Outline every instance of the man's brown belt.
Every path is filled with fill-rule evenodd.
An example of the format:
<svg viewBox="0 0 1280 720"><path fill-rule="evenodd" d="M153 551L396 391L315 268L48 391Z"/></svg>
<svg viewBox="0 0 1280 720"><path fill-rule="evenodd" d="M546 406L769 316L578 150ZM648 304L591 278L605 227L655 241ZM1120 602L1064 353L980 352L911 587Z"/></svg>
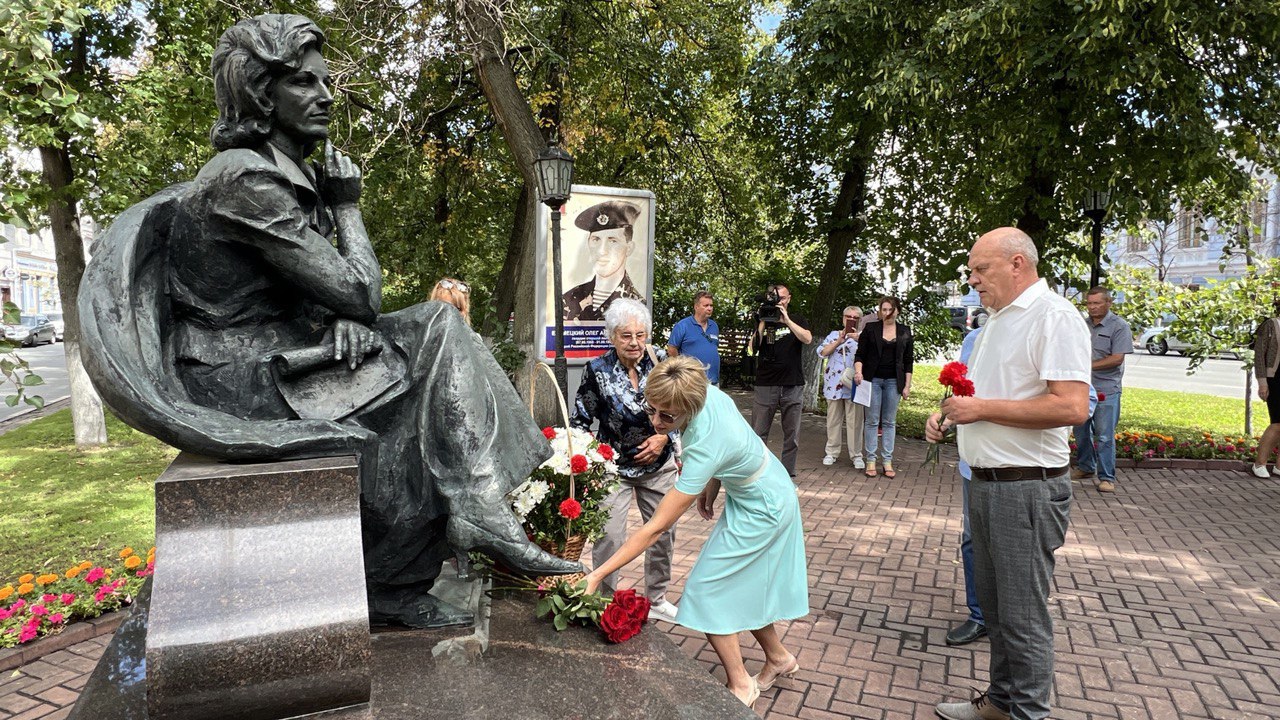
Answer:
<svg viewBox="0 0 1280 720"><path fill-rule="evenodd" d="M1026 480L1046 480L1060 476L1067 472L1068 466L1055 468L1033 467L971 468L973 479L997 482L1006 482Z"/></svg>

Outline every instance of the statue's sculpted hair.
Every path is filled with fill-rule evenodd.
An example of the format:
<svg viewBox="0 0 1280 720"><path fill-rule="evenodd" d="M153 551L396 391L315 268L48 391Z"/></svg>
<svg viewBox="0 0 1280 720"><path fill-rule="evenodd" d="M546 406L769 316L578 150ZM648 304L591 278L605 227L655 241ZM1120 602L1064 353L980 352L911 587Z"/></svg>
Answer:
<svg viewBox="0 0 1280 720"><path fill-rule="evenodd" d="M325 38L318 26L305 16L288 14L266 14L241 21L223 33L214 52L211 65L219 117L211 131L211 142L217 150L258 147L271 133L274 107L270 98L275 82L301 68L303 55L310 49L320 49Z"/></svg>

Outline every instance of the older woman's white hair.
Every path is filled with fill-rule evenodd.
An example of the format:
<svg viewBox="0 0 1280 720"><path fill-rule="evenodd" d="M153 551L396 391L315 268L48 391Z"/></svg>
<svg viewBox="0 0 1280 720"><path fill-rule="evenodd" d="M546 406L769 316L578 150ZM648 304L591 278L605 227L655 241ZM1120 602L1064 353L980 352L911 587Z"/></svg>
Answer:
<svg viewBox="0 0 1280 720"><path fill-rule="evenodd" d="M647 336L651 334L651 314L644 304L636 300L628 298L618 298L611 302L604 314L606 337L612 339L619 328L635 323L640 323L644 328Z"/></svg>

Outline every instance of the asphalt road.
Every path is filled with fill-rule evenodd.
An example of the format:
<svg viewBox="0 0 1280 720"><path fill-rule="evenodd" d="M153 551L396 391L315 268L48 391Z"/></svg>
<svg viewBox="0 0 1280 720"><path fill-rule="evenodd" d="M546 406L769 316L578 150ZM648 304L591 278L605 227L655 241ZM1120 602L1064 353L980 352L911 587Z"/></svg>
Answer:
<svg viewBox="0 0 1280 720"><path fill-rule="evenodd" d="M1143 349L1138 349L1126 358L1123 387L1131 387L1181 391L1242 399L1245 385L1245 374L1239 361L1229 356L1206 361L1193 375L1187 375L1187 359L1172 351L1163 356L1150 355Z"/></svg>
<svg viewBox="0 0 1280 720"><path fill-rule="evenodd" d="M29 363L33 372L43 378L44 384L29 388L30 394L42 396L46 402L52 402L69 394L69 383L63 342L18 350L17 355ZM0 401L0 422L32 408L29 404L20 403L14 408ZM11 395L13 390L11 386L0 387L0 397Z"/></svg>

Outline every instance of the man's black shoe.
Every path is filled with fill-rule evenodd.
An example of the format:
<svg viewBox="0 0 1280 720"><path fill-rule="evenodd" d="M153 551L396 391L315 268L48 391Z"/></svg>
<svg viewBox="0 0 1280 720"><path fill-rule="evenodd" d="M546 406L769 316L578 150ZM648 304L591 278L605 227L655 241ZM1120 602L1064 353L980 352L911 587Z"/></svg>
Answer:
<svg viewBox="0 0 1280 720"><path fill-rule="evenodd" d="M967 644L986 636L987 630L986 625L970 620L953 629L946 636L946 644L950 646L955 646Z"/></svg>

